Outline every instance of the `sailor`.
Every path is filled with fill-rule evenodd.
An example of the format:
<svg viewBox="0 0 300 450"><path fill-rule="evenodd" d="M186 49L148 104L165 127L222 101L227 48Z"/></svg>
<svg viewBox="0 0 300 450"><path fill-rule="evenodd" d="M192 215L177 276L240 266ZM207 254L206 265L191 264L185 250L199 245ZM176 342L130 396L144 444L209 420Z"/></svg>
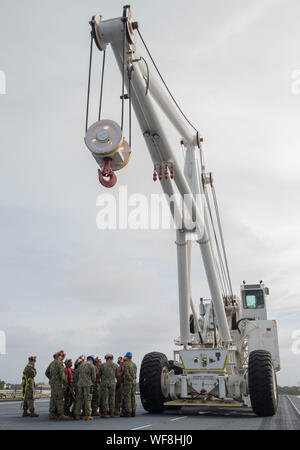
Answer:
<svg viewBox="0 0 300 450"><path fill-rule="evenodd" d="M28 363L24 369L23 373L22 386L23 410L23 417L29 416L32 417L38 417L39 415L35 413L34 404L34 391L35 383L34 379L37 372L35 367L36 361L36 356L28 356ZM29 414L27 410L30 410Z"/></svg>
<svg viewBox="0 0 300 450"><path fill-rule="evenodd" d="M96 356L95 361L96 359L95 366L96 376L96 380L93 386L92 408L92 416L98 416L102 415L98 412L98 409L100 405L100 380L101 382L100 375L100 369L102 362L100 358Z"/></svg>
<svg viewBox="0 0 300 450"><path fill-rule="evenodd" d="M100 380L99 385L100 389L99 402L99 408L101 415L103 411L103 398L102 383L100 371L100 368L102 364L102 360L100 358L101 363L99 363L99 374Z"/></svg>
<svg viewBox="0 0 300 450"><path fill-rule="evenodd" d="M75 417L75 416L74 412L76 407L76 403L78 400L78 382L79 368L81 364L85 361L85 357L84 355L80 355L76 360L74 364L74 375L73 379L74 393L74 401L72 411L72 416Z"/></svg>
<svg viewBox="0 0 300 450"><path fill-rule="evenodd" d="M50 364L46 370L45 374L48 378L50 383L51 388L51 392L49 412L49 418L52 420L57 419L57 415L59 420L66 420L70 418L64 414L64 392L67 384L66 375L64 368L63 361L65 357L65 353L62 349L53 355L54 360Z"/></svg>
<svg viewBox="0 0 300 450"><path fill-rule="evenodd" d="M129 417L130 415L135 418L136 412L136 380L137 368L136 364L132 360L132 352L127 352L125 356L126 360L124 371L123 397L123 405L121 417Z"/></svg>
<svg viewBox="0 0 300 450"><path fill-rule="evenodd" d="M66 359L64 365L65 363L65 368L67 383L66 388L64 394L64 411L65 415L70 416L71 416L71 412L70 409L74 401L74 382L73 384L74 372L72 366L72 359Z"/></svg>
<svg viewBox="0 0 300 450"><path fill-rule="evenodd" d="M119 415L122 407L123 395L124 372L124 366L125 362L123 357L120 356L117 361L119 367L118 368L118 374L116 387L115 408L115 415Z"/></svg>
<svg viewBox="0 0 300 450"><path fill-rule="evenodd" d="M84 409L85 415L85 420L93 420L92 413L91 404L93 392L93 386L96 380L96 373L94 365L96 361L94 356L88 356L86 361L81 364L78 373L78 381L77 385L78 393L78 397L76 400L76 404L74 412L75 416L75 421L80 419L81 410Z"/></svg>
<svg viewBox="0 0 300 450"><path fill-rule="evenodd" d="M103 399L103 411L100 417L106 418L109 411L111 417L114 417L115 407L115 399L116 383L116 379L118 375L118 367L113 361L113 354L106 354L105 357L106 362L100 366L100 370L101 384Z"/></svg>

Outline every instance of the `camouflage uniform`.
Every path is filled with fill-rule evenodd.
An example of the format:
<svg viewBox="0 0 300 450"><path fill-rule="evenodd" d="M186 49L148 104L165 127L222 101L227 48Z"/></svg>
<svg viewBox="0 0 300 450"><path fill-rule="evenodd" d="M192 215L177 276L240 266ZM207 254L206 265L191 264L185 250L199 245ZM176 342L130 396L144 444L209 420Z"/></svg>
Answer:
<svg viewBox="0 0 300 450"><path fill-rule="evenodd" d="M51 394L49 411L51 415L52 414L64 415L64 391L66 387L66 376L63 363L57 359L53 359L55 360L51 362L46 371L45 374L49 379L50 384L51 388Z"/></svg>
<svg viewBox="0 0 300 450"><path fill-rule="evenodd" d="M37 372L35 368L29 364L27 364L23 372L23 396L24 400L23 405L23 410L26 411L29 409L30 413L34 413L34 388L35 384L34 379L36 375Z"/></svg>
<svg viewBox="0 0 300 450"><path fill-rule="evenodd" d="M122 408L123 407L122 402L123 404L123 393L124 375L124 363L118 367L118 374L116 388L115 407L115 413L118 414Z"/></svg>
<svg viewBox="0 0 300 450"><path fill-rule="evenodd" d="M133 361L129 360L125 364L124 376L123 393L123 413L128 414L134 414L136 409L136 384L133 382L136 380L137 368L136 364Z"/></svg>
<svg viewBox="0 0 300 450"><path fill-rule="evenodd" d="M103 393L101 377L100 376L99 387L99 404L100 412L103 412ZM99 372L100 374L100 371Z"/></svg>
<svg viewBox="0 0 300 450"><path fill-rule="evenodd" d="M92 412L91 407L92 396L93 386L96 380L96 376L95 367L85 360L80 366L78 370L78 374L77 393L76 403L74 411L75 416L80 416L82 408L84 410L86 417L90 417Z"/></svg>
<svg viewBox="0 0 300 450"><path fill-rule="evenodd" d="M113 415L115 411L115 400L116 380L118 373L118 366L110 360L108 360L102 364L100 370L101 382L103 401L103 412L105 415L108 411Z"/></svg>
<svg viewBox="0 0 300 450"><path fill-rule="evenodd" d="M72 414L73 416L75 411L77 400L78 402L78 378L80 365L78 365L74 370L73 384L74 392L74 401L72 410Z"/></svg>
<svg viewBox="0 0 300 450"><path fill-rule="evenodd" d="M96 379L95 383L94 381L93 390L93 394L91 406L92 408L92 414L95 415L100 415L98 414L97 414L100 403L100 366L95 365Z"/></svg>

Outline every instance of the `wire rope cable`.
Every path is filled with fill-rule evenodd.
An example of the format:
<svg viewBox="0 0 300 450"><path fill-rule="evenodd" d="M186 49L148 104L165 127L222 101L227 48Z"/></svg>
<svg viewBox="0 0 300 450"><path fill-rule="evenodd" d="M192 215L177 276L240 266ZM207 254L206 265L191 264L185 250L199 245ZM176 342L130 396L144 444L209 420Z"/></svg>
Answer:
<svg viewBox="0 0 300 450"><path fill-rule="evenodd" d="M103 53L103 59L102 66L101 79L100 96L99 103L98 120L99 122L101 118L102 105L103 91L104 74L106 58L106 50L104 50Z"/></svg>
<svg viewBox="0 0 300 450"><path fill-rule="evenodd" d="M223 251L224 261L226 268L226 269L230 291L231 296L233 297L233 292L230 274L229 269L227 256L224 239L221 222L220 216L217 199L215 188L212 184L211 186L212 193L214 204L214 208L215 208L218 225L221 242Z"/></svg>
<svg viewBox="0 0 300 450"><path fill-rule="evenodd" d="M88 125L89 109L90 93L91 75L92 60L93 52L93 35L91 31L90 36L91 36L90 47L89 62L88 81L87 97L86 106L86 113L85 130L87 133Z"/></svg>
<svg viewBox="0 0 300 450"><path fill-rule="evenodd" d="M122 94L121 119L121 128L123 132L124 120L124 112L125 92L125 60L126 40L126 28L127 18L123 16L123 47L122 51L123 55L123 59L122 78Z"/></svg>
<svg viewBox="0 0 300 450"><path fill-rule="evenodd" d="M172 94L160 72L150 52L148 47L145 42L140 32L139 28L138 27L137 31L142 42L145 48L147 53L153 64L160 78L166 89L173 101L177 108L180 112L181 114L190 126L198 133L197 129L191 122L184 113L183 111Z"/></svg>
<svg viewBox="0 0 300 450"><path fill-rule="evenodd" d="M220 268L221 275L223 288L226 295L230 293L230 287L227 276L227 273L225 269L221 251L218 239L215 225L214 221L208 193L208 192L205 186L204 191L204 192L208 209L209 213L210 220L214 236L217 251L218 257L218 261Z"/></svg>

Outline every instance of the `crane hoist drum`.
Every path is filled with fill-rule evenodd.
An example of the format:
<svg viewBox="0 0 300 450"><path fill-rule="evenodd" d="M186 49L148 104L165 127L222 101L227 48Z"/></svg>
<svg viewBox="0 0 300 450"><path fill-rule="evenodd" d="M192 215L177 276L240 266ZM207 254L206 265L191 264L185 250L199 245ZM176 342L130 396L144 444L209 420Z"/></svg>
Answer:
<svg viewBox="0 0 300 450"><path fill-rule="evenodd" d="M130 159L131 155L131 150L128 144L123 137L122 130L118 124L111 120L101 120L96 122L88 128L85 138L85 143L95 159L99 166L98 173L99 180L102 185L106 187L112 187L116 184L117 178L114 172L119 170L126 166Z"/></svg>

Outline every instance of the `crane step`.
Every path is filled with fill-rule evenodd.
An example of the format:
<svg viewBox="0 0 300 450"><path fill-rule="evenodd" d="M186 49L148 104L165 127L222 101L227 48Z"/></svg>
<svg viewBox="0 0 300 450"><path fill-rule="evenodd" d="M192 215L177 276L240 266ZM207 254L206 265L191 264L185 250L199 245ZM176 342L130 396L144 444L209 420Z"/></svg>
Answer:
<svg viewBox="0 0 300 450"><path fill-rule="evenodd" d="M194 407L198 406L205 407L246 407L248 406L244 403L237 402L231 401L230 402L224 401L200 401L196 399L192 400L193 399L190 399L186 400L176 400L165 402L164 401L164 406L190 406Z"/></svg>

